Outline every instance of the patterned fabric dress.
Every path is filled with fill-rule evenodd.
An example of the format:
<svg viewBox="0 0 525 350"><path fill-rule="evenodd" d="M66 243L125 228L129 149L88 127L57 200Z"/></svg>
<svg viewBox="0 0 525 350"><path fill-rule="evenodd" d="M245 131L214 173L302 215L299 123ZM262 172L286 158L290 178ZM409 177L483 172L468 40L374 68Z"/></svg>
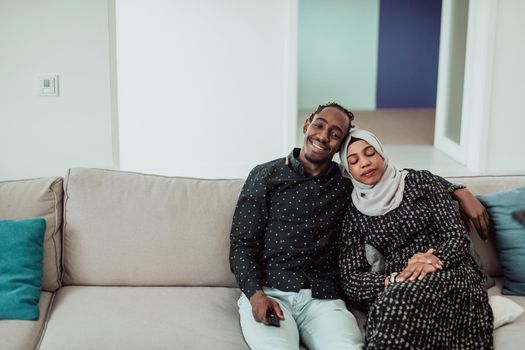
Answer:
<svg viewBox="0 0 525 350"><path fill-rule="evenodd" d="M406 178L403 200L399 207L381 216L367 216L361 213L352 205L344 220L341 239L340 262L342 282L346 293L351 300L368 302L370 306L366 328L366 344L369 349L493 349L493 317L486 292L483 287L483 275L469 253L469 239L453 202L445 188L428 171L410 171ZM385 287L384 282L386 276L393 272L401 272L413 254L426 251L431 247L436 249L435 255L443 262L443 269L429 274L422 280L398 282ZM385 273L371 273L365 254L365 244L371 244L385 256Z"/></svg>

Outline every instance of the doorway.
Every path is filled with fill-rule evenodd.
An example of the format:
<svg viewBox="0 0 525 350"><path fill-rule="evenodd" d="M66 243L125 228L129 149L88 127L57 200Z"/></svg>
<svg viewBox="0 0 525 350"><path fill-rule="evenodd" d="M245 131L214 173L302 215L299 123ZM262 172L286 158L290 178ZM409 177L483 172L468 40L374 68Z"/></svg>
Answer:
<svg viewBox="0 0 525 350"><path fill-rule="evenodd" d="M355 124L359 127L372 130L399 157L400 165L434 170L449 175L468 172L463 165L434 148L436 129L436 100L438 85L438 68L440 60L440 42L443 4L441 0L424 1L408 0L342 1L299 0L298 33L298 115L296 146L302 144L302 126L304 121L319 104L334 100L353 111L356 116ZM458 57L454 62L456 70L451 75L455 78L463 76L466 35L466 25L460 26L462 19L465 24L468 16L468 0L455 2L465 11L454 11L456 27L448 30L456 35L465 27L457 44L458 48L452 50ZM460 143L460 139L454 135L460 135L461 113L450 113L455 110L461 111L461 96L455 100L449 98L448 108L443 115L453 117L447 124L446 130L454 142ZM448 82L447 92L452 93L451 86L462 91L463 79L453 79ZM427 162L433 160L441 164L437 168ZM411 159L420 159L414 164Z"/></svg>

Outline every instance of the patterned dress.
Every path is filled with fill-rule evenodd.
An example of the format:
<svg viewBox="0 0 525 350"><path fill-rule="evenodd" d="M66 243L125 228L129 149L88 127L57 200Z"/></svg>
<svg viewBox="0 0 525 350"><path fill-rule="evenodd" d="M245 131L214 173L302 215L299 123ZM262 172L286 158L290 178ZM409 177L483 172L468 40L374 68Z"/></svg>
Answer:
<svg viewBox="0 0 525 350"><path fill-rule="evenodd" d="M382 216L367 216L361 213L352 205L344 220L340 245L340 268L343 286L347 295L351 300L368 302L370 306L366 327L366 344L369 349L493 349L493 317L486 292L483 287L483 275L469 253L470 242L456 208L446 189L427 171L410 171L406 177L403 199L399 207ZM422 280L398 282L385 287L384 282L386 276L393 272L401 272L413 254L426 251L431 247L436 249L435 255L443 262L443 269L429 274ZM372 245L385 256L385 271L381 273L371 272L365 254L365 244Z"/></svg>

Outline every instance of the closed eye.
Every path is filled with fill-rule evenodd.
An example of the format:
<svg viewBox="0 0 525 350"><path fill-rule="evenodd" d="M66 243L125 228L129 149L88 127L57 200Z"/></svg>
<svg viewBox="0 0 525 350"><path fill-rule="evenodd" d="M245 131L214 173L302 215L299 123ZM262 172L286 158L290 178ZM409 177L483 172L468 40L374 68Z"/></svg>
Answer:
<svg viewBox="0 0 525 350"><path fill-rule="evenodd" d="M347 159L349 164L352 165L356 164L358 162L358 158L355 156L349 156Z"/></svg>
<svg viewBox="0 0 525 350"><path fill-rule="evenodd" d="M374 147L372 146L370 146L365 149L364 154L367 156L374 156L376 153L376 151Z"/></svg>

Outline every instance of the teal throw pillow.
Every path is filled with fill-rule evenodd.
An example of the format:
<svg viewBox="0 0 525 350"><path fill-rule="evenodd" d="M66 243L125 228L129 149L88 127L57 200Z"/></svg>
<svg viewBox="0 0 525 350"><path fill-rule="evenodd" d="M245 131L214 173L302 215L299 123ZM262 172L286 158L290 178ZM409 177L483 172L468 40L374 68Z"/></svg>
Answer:
<svg viewBox="0 0 525 350"><path fill-rule="evenodd" d="M525 295L525 228L517 221L512 216L512 212L521 209L525 209L525 186L507 191L478 196L479 199L487 209L489 214L494 235L494 239L496 247L503 270L503 285L502 294L513 295Z"/></svg>
<svg viewBox="0 0 525 350"><path fill-rule="evenodd" d="M32 218L21 220L0 220L0 319L39 320L39 301L42 283L43 249L44 234L47 225L44 218Z"/></svg>

